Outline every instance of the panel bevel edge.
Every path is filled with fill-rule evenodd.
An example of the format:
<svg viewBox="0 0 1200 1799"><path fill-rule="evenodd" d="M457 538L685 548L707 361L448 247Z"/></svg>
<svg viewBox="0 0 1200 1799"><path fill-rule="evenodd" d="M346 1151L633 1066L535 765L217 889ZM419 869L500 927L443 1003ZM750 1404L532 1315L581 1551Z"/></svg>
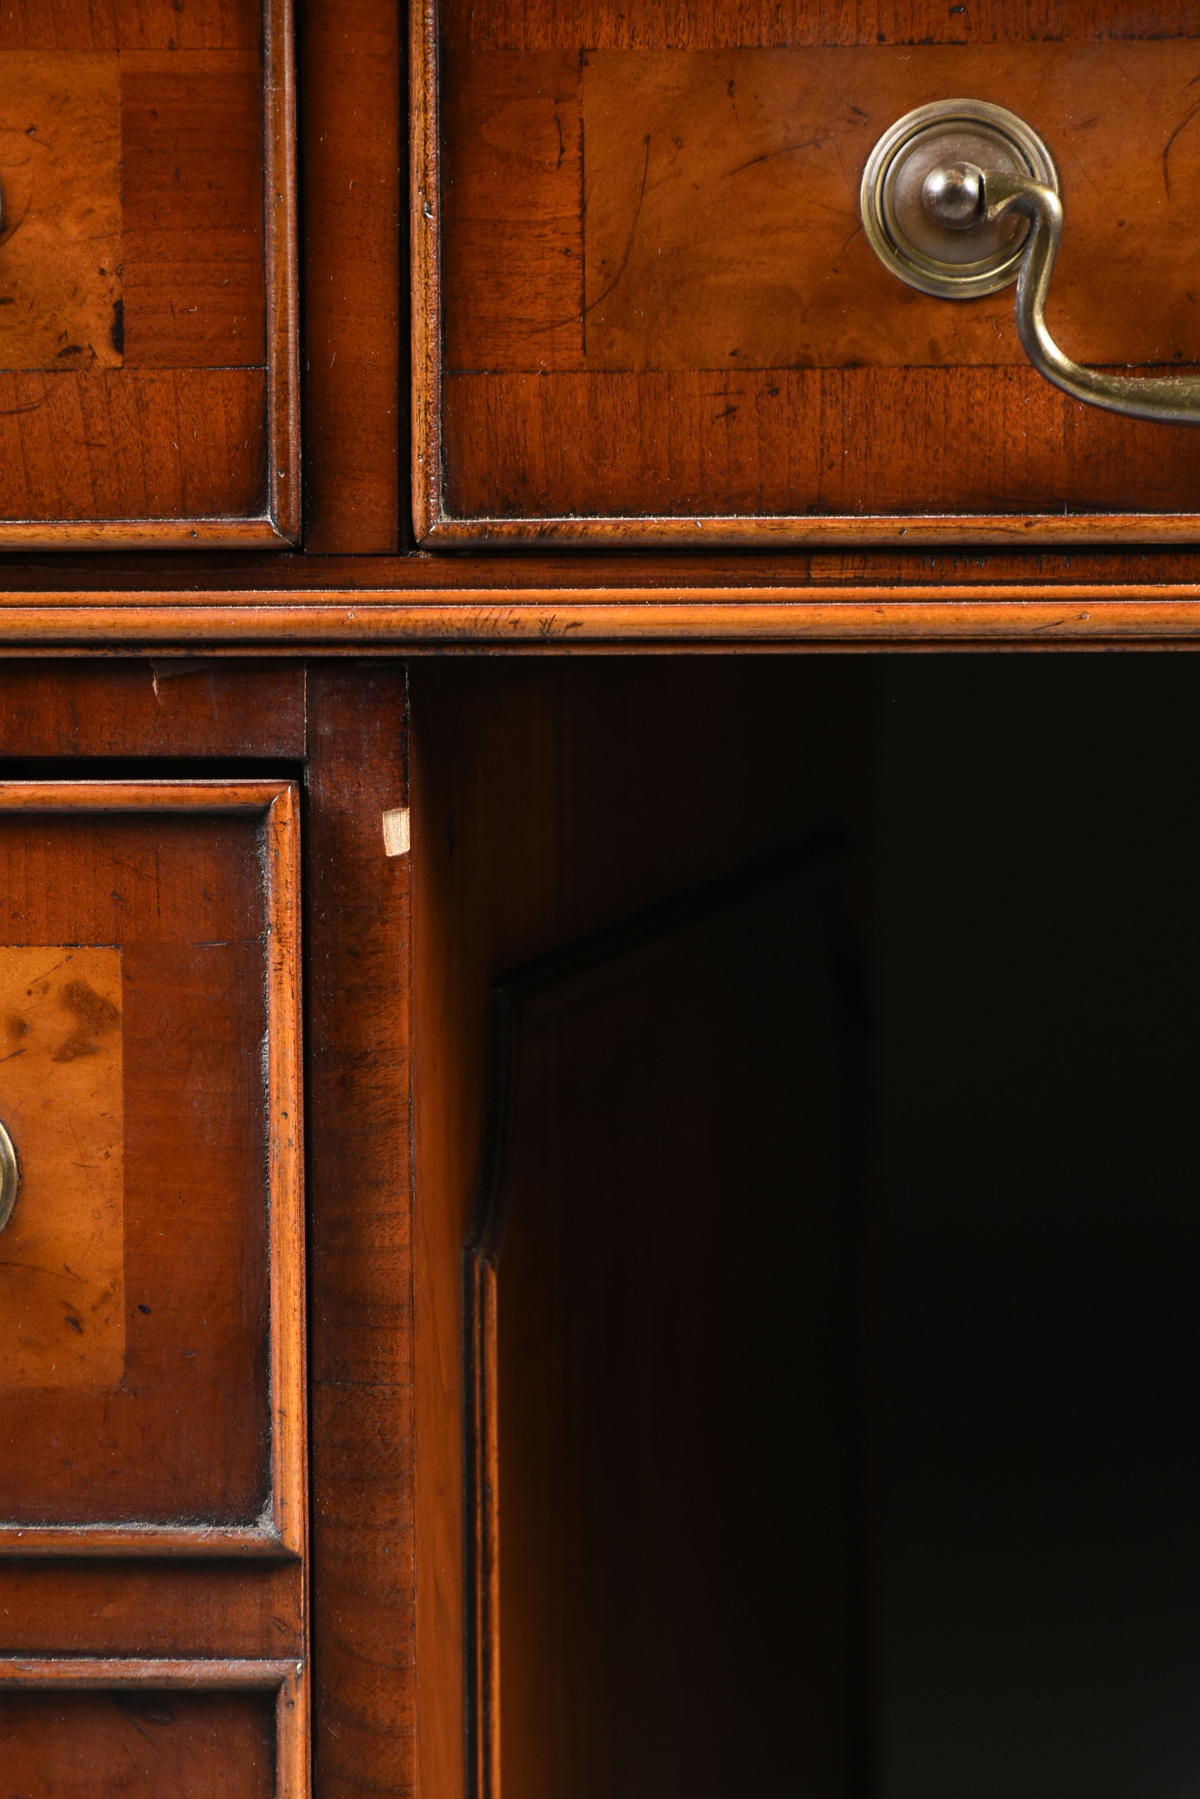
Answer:
<svg viewBox="0 0 1200 1799"><path fill-rule="evenodd" d="M284 536L269 513L247 517L148 520L0 521L0 551L60 549L76 553L88 550L159 549L243 550L253 547L289 548L292 540Z"/></svg>
<svg viewBox="0 0 1200 1799"><path fill-rule="evenodd" d="M304 1232L300 1002L300 909L298 789L296 782L214 780L0 781L0 813L78 812L135 813L194 811L263 817L267 986L268 1247L270 1299L269 1347L271 1431L269 1516L241 1528L194 1524L0 1525L0 1556L159 1556L300 1559L307 1542Z"/></svg>

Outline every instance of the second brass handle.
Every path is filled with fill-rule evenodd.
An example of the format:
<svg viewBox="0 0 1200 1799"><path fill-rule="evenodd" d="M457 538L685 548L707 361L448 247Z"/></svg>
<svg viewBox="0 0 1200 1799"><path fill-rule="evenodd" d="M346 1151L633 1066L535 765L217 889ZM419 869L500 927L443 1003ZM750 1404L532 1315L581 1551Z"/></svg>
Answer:
<svg viewBox="0 0 1200 1799"><path fill-rule="evenodd" d="M1200 424L1200 376L1135 377L1105 374L1077 364L1058 347L1045 324L1045 308L1062 233L1063 209L1058 195L1045 184L1024 176L986 170L968 162L938 166L925 178L921 204L930 218L947 230L966 231L983 224L993 225L1014 212L1031 222L1024 245L1015 302L1017 331L1031 363L1047 380L1077 400L1128 416L1171 423Z"/></svg>

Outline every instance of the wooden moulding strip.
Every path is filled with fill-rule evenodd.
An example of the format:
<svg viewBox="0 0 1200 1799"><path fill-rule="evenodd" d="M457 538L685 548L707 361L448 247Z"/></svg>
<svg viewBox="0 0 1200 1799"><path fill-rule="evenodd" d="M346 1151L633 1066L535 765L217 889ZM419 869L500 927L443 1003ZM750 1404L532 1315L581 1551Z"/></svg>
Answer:
<svg viewBox="0 0 1200 1799"><path fill-rule="evenodd" d="M306 1467L304 1193L302 1111L300 945L301 886L297 787L289 782L278 787L266 808L264 849L268 940L268 1055L267 1086L269 1154L272 1458L272 1528L281 1546L302 1556L306 1545Z"/></svg>
<svg viewBox="0 0 1200 1799"><path fill-rule="evenodd" d="M70 813L189 812L262 816L264 828L263 851L267 972L267 1092L270 1321L271 1491L269 1512L253 1525L229 1528L198 1523L163 1524L25 1525L0 1522L0 1556L138 1556L280 1558L302 1557L307 1543L304 1205L301 1047L299 802L294 782L213 781L116 781L0 782L0 813Z"/></svg>
<svg viewBox="0 0 1200 1799"><path fill-rule="evenodd" d="M273 1527L213 1527L202 1525L156 1525L132 1523L124 1524L38 1526L0 1525L0 1557L19 1559L72 1557L111 1558L136 1558L143 1557L278 1560L293 1560L295 1552L283 1541Z"/></svg>
<svg viewBox="0 0 1200 1799"><path fill-rule="evenodd" d="M0 1658L0 1690L75 1692L103 1691L275 1691L276 1775L274 1799L305 1799L310 1790L309 1721L308 1683L304 1663L294 1660L191 1659L187 1660L59 1658Z"/></svg>
<svg viewBox="0 0 1200 1799"><path fill-rule="evenodd" d="M938 647L1005 645L1200 642L1200 583L1143 584L1105 588L1077 585L859 587L758 588L497 590L326 591L318 598L306 592L146 593L100 597L79 592L12 595L0 604L0 654L58 653L65 647L100 653L161 653L164 647L294 654L305 649L385 654L508 649L557 653L615 650L841 648L899 645Z"/></svg>
<svg viewBox="0 0 1200 1799"><path fill-rule="evenodd" d="M1153 544L1194 545L1200 537L1200 514L1143 512L1137 513L960 514L900 516L729 515L647 516L455 518L439 515L416 533L422 545L447 551L496 548L536 550L582 547L593 550L763 550L856 549L864 546L911 549L1033 546L1042 549L1082 544L1089 548ZM427 428L440 453L440 426L435 418Z"/></svg>
<svg viewBox="0 0 1200 1799"><path fill-rule="evenodd" d="M292 0L265 0L264 15L264 234L267 286L267 465L268 524L272 533L290 543L299 542L301 527L301 456L298 402L299 388L298 269L293 17Z"/></svg>
<svg viewBox="0 0 1200 1799"><path fill-rule="evenodd" d="M441 523L442 501L441 381L442 327L440 264L440 164L438 114L438 40L436 0L416 0L410 10L410 235L412 272L411 341L412 492L413 524L418 541L430 535Z"/></svg>

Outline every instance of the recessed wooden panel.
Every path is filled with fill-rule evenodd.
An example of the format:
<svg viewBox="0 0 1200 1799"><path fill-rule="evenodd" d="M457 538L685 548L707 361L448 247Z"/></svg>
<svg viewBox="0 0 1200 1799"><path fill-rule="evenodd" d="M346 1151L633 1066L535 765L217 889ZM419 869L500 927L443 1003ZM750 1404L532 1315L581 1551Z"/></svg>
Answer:
<svg viewBox="0 0 1200 1799"><path fill-rule="evenodd" d="M854 1025L844 974L836 878L806 867L684 909L502 989L511 1019L506 1058L494 1070L497 1094L508 1095L476 1263L474 1494L478 1509L475 1603L475 1791L499 1799L802 1791L833 1795L857 1790L866 1754L858 1666L862 1643L855 1325L862 1226L850 1132Z"/></svg>
<svg viewBox="0 0 1200 1799"><path fill-rule="evenodd" d="M189 1660L75 1659L0 1659L0 1749L5 1775L22 1779L21 1799L106 1799L114 1793L167 1795L167 1799L304 1799L309 1791L308 1694L305 1664L299 1660L211 1658Z"/></svg>
<svg viewBox="0 0 1200 1799"><path fill-rule="evenodd" d="M236 0L181 13L165 0L140 8L115 0L113 7L56 9L52 28L7 8L0 36L0 546L65 543L280 543L296 538L299 524L295 303L295 225L289 0Z"/></svg>
<svg viewBox="0 0 1200 1799"><path fill-rule="evenodd" d="M303 1444L299 1319L303 1287L299 1233L295 840L289 787L53 786L0 786L0 851L9 955L30 989L8 1014L17 1049L46 1037L49 1074L69 1049L75 1084L55 1110L30 1104L21 1056L0 1063L0 1118L9 1107L17 1153L28 1172L0 1248L14 1247L6 1288L18 1344L0 1362L0 1538L27 1549L88 1546L70 1526L100 1530L99 1548L120 1549L110 1532L125 1523L177 1528L180 1548L217 1548L222 1529L265 1551L302 1542ZM47 1177L76 1106L82 1111L80 1151L110 1137L104 1064L119 1029L123 1066L124 1233L119 1255L97 1216L82 1273L101 1261L124 1313L120 1325L84 1309L82 1284L63 1280L72 1199ZM93 1185L93 1211L116 1182L112 1171ZM71 1357L69 1383L53 1358L62 1345ZM70 968L70 946L77 946L84 979ZM47 1260L30 1267L41 1232ZM31 956L50 985L41 995Z"/></svg>
<svg viewBox="0 0 1200 1799"><path fill-rule="evenodd" d="M106 1693L0 1692L0 1759L7 1790L23 1799L108 1799L115 1793L135 1799L274 1799L274 1702L270 1694L162 1692L149 1688Z"/></svg>
<svg viewBox="0 0 1200 1799"><path fill-rule="evenodd" d="M1047 317L1062 345L1082 362L1162 373L1200 363L1200 308L1185 249L1200 193L1194 86L1200 67L1180 8L1075 4L955 9L918 4L853 11L815 3L784 8L552 6L530 3L428 10L418 48L416 505L421 531L433 541L816 543L854 535L901 541L918 518L923 538L1142 539L1200 530L1195 437L1188 427L1137 423L1072 402L1032 372L1015 332L1012 289L968 304L934 300L890 277L866 243L858 215L858 184L872 144L899 115L934 99L968 95L1010 107L1044 134L1061 167L1066 226ZM431 102L435 48L443 76L436 115Z"/></svg>

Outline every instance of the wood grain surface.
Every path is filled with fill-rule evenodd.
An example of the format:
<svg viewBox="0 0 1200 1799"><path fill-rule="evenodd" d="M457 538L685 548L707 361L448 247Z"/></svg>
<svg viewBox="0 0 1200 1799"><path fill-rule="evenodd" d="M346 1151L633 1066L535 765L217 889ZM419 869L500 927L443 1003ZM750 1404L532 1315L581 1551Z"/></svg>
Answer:
<svg viewBox="0 0 1200 1799"><path fill-rule="evenodd" d="M122 252L124 304L124 358L126 368L264 368L266 361L266 274L264 257L263 80L261 56L254 50L124 53L120 56L122 112Z"/></svg>
<svg viewBox="0 0 1200 1799"><path fill-rule="evenodd" d="M1163 513L1194 536L1200 484L1192 474L1193 430L1121 418L1069 401L1028 368L886 369L454 376L445 383L445 423L463 454L449 462L444 491L448 509L480 520L479 541L504 541L506 515L513 522L509 536L529 540L702 546L698 515L717 544L765 545L776 533L797 546L863 539L869 531L897 542L917 532L935 544L968 532L975 542L1012 530L1053 544L1118 528L1129 542L1147 537L1147 519Z"/></svg>
<svg viewBox="0 0 1200 1799"><path fill-rule="evenodd" d="M64 541L77 524L86 540L94 522L94 541L103 542L103 521L145 520L144 540L155 543L154 521L180 521L177 534L185 543L199 543L202 521L230 512L254 516L265 507L265 379L262 370L157 369L68 373L0 373L0 546L34 542L37 520L61 521Z"/></svg>
<svg viewBox="0 0 1200 1799"><path fill-rule="evenodd" d="M261 44L263 24L261 0L189 0L182 12L171 0L56 0L51 8L33 0L5 0L0 10L0 48L54 51L255 49Z"/></svg>
<svg viewBox="0 0 1200 1799"><path fill-rule="evenodd" d="M854 1004L846 973L847 916L836 870L800 856L789 865L684 901L503 984L507 1104L496 1068L499 1158L486 1169L478 1245L494 1296L482 1324L491 1479L477 1495L494 1600L481 1619L485 1682L474 1713L488 1796L726 1794L741 1781L761 1792L789 1783L824 1794L859 1790L866 1757L863 1507L856 1337L864 1230L863 1197L856 1197Z"/></svg>
<svg viewBox="0 0 1200 1799"><path fill-rule="evenodd" d="M305 327L307 348L305 375L307 549L317 553L391 551L403 542L408 483L403 460L405 311L402 277L404 242L402 45L397 17L371 0L329 0L305 9L301 23L305 118L302 146L306 235Z"/></svg>
<svg viewBox="0 0 1200 1799"><path fill-rule="evenodd" d="M642 49L839 46L885 43L909 45L1056 41L1064 38L1136 40L1148 35L1184 39L1195 31L1195 19L1187 0L1156 0L1152 8L1127 6L1120 0L979 0L959 13L937 0L865 0L848 6L844 0L740 0L736 6L717 0L624 0L618 8L605 0L575 0L569 7L550 0L442 0L443 27L447 44L511 50L577 48L637 48Z"/></svg>
<svg viewBox="0 0 1200 1799"><path fill-rule="evenodd" d="M111 1562L32 1562L0 1559L0 1655L269 1658L304 1654L303 1571L298 1563L274 1564L154 1560Z"/></svg>
<svg viewBox="0 0 1200 1799"><path fill-rule="evenodd" d="M314 1784L324 1799L412 1794L415 1756L412 1268L408 986L410 857L385 855L380 815L407 802L407 696L403 669L355 670L315 665L309 675L308 869L306 927L311 985L309 1005L309 1157L311 1204L312 1579L314 1691Z"/></svg>
<svg viewBox="0 0 1200 1799"><path fill-rule="evenodd" d="M300 760L305 752L304 667L248 661L234 664L187 656L163 658L159 663L115 660L102 667L65 658L57 662L7 663L0 684L0 757L26 759L122 756L247 756Z"/></svg>

